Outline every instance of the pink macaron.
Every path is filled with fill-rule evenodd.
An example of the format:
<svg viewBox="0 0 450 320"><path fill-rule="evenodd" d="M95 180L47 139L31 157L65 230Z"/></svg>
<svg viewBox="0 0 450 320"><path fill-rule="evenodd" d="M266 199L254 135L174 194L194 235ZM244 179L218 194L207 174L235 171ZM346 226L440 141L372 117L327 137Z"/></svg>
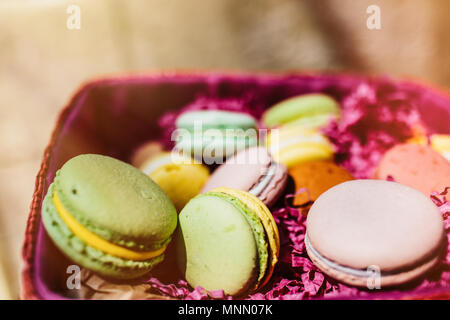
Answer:
<svg viewBox="0 0 450 320"><path fill-rule="evenodd" d="M219 187L226 187L246 191L256 196L265 204L269 207L274 204L283 192L285 188L287 179L287 170L285 166L274 161L265 147L252 147L238 152L235 156L228 158L226 162L217 168L213 173L202 189L202 193L206 192Z"/></svg>
<svg viewBox="0 0 450 320"><path fill-rule="evenodd" d="M441 155L428 146L413 144L400 144L395 146L386 152L379 163L374 175L374 179L379 179L386 180L390 179L416 189L428 196L434 191L440 192L450 185L450 163Z"/></svg>
<svg viewBox="0 0 450 320"><path fill-rule="evenodd" d="M312 205L307 218L307 228L305 243L308 254L315 265L325 273L338 280L354 286L373 288L400 285L422 276L438 264L446 247L443 219L436 205L426 196L417 190L395 182L368 179L344 182L323 193Z"/></svg>

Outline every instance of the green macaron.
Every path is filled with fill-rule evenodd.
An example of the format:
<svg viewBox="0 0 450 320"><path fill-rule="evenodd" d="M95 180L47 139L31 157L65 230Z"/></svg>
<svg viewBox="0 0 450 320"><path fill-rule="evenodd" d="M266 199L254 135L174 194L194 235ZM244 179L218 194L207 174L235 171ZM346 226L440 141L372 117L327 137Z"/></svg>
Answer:
<svg viewBox="0 0 450 320"><path fill-rule="evenodd" d="M177 243L179 266L189 284L193 287L199 286L208 290L217 290L222 289L226 293L232 295L240 295L247 292L251 292L265 285L269 279L278 260L279 248L279 238L277 226L269 210L258 198L246 192L227 188L218 188L209 192L199 195L188 203L181 212L179 218L179 234Z"/></svg>
<svg viewBox="0 0 450 320"><path fill-rule="evenodd" d="M165 248L170 241L177 224L177 216L176 209L162 189L146 175L132 166L118 160L106 156L86 154L71 159L59 170L44 199L42 213L43 222L47 232L59 249L74 262L103 276L120 279L130 279L139 277L147 273L155 265L163 260Z"/></svg>
<svg viewBox="0 0 450 320"><path fill-rule="evenodd" d="M328 124L331 120L339 117L340 111L339 104L331 97L327 95L319 93L312 93L295 96L280 102L271 107L263 114L262 121L268 129L282 125L290 125L301 126L307 128L319 128Z"/></svg>
<svg viewBox="0 0 450 320"><path fill-rule="evenodd" d="M245 113L215 110L201 110L199 111L191 111L181 114L176 121L177 130L176 135L176 149L186 154L188 154L209 164L219 161L247 147L254 146L258 143L257 126L256 120L251 116Z"/></svg>

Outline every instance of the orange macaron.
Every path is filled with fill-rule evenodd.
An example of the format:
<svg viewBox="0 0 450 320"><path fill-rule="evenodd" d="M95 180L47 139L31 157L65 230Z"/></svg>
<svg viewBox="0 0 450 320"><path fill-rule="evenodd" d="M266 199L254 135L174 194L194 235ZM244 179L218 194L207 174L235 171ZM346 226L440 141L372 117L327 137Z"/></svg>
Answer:
<svg viewBox="0 0 450 320"><path fill-rule="evenodd" d="M441 155L430 147L425 145L421 145L410 143L403 143L395 146L386 152L378 165L374 175L375 179L387 180L388 178L416 189L428 196L434 191L443 191L445 187L450 186L450 163Z"/></svg>
<svg viewBox="0 0 450 320"><path fill-rule="evenodd" d="M296 195L294 199L293 204L297 206L304 204L310 200L314 201L324 192L336 185L346 181L353 180L353 176L345 169L330 161L312 161L308 162L302 163L290 169L289 174L294 180L296 192L305 187L309 193L303 192ZM308 200L308 193L310 198Z"/></svg>

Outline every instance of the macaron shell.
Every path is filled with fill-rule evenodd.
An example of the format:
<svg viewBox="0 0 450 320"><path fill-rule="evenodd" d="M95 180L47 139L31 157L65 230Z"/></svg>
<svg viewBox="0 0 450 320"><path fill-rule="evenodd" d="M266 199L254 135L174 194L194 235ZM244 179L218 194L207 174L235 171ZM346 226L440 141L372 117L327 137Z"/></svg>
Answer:
<svg viewBox="0 0 450 320"><path fill-rule="evenodd" d="M280 150L286 147L300 143L304 143L308 142L332 146L327 138L320 131L316 129L306 128L298 126L290 125L285 125L274 129L271 129L266 137L266 145L271 149Z"/></svg>
<svg viewBox="0 0 450 320"><path fill-rule="evenodd" d="M177 164L170 164L158 169L149 176L165 191L165 192L173 202L178 212L180 212L187 202L201 192L201 189L208 179L209 177L209 170L205 167L201 165Z"/></svg>
<svg viewBox="0 0 450 320"><path fill-rule="evenodd" d="M241 133L235 134L229 134L217 132L217 134L208 136L200 133L191 135L189 134L179 138L174 149L186 154L188 154L208 165L220 163L225 158L233 155L237 152L246 148L256 146L258 142L257 132L255 131L252 133L246 134Z"/></svg>
<svg viewBox="0 0 450 320"><path fill-rule="evenodd" d="M329 147L322 145L311 143L303 143L291 146L280 151L278 155L276 152L273 156L276 161L285 165L289 169L298 164L304 162L319 160L330 160L333 156L333 151Z"/></svg>
<svg viewBox="0 0 450 320"><path fill-rule="evenodd" d="M386 180L391 177L397 182L407 185L420 191L428 196L434 191L442 192L446 186L450 186L450 163L438 153L427 146L412 144L400 144L387 151L380 162L374 174L374 178Z"/></svg>
<svg viewBox="0 0 450 320"><path fill-rule="evenodd" d="M265 125L270 128L279 125L304 117L327 113L334 114L339 114L339 105L332 97L318 93L314 94L306 94L293 97L282 101L268 109L264 114L262 120Z"/></svg>
<svg viewBox="0 0 450 320"><path fill-rule="evenodd" d="M411 281L423 275L429 271L439 263L440 258L437 256L423 264L418 266L414 269L403 272L396 273L395 275L383 275L378 279L355 276L333 268L327 264L311 250L309 245L305 243L305 246L308 256L315 265L327 275L337 280L350 285L355 286L368 288L368 284L375 285L380 285L381 288L398 285ZM375 282L379 280L379 284Z"/></svg>
<svg viewBox="0 0 450 320"><path fill-rule="evenodd" d="M270 207L280 196L284 190L287 179L287 171L284 165L278 164L274 164L271 157L266 148L262 147L252 147L237 153L234 157L230 157L226 162L215 170L201 191L206 192L219 187L224 187L251 192L257 190L256 196L263 201L263 203ZM275 166L273 173L269 166Z"/></svg>
<svg viewBox="0 0 450 320"><path fill-rule="evenodd" d="M245 113L217 110L201 110L199 111L190 111L182 114L176 119L177 133L177 140L175 148L185 154L190 154L195 158L203 161L209 165L216 163L224 158L234 154L238 151L258 144L257 121L251 116Z"/></svg>
<svg viewBox="0 0 450 320"><path fill-rule="evenodd" d="M332 159L334 152L333 147L326 137L318 131L294 126L283 126L283 127L271 130L266 138L266 144L269 149L274 160L285 165L289 169L298 164L304 162L318 160L323 160Z"/></svg>
<svg viewBox="0 0 450 320"><path fill-rule="evenodd" d="M246 191L250 190L253 185L258 182L261 177L266 173L271 162L271 158L266 149L262 147L253 147L239 152L234 156L229 158L225 163L217 168L213 173L202 189L202 193L206 192L219 187L226 187Z"/></svg>
<svg viewBox="0 0 450 320"><path fill-rule="evenodd" d="M189 284L193 287L201 286L208 290L214 290L223 289L227 294L236 295L247 291L254 282L259 272L257 244L251 227L242 211L227 199L216 195L207 193L198 196L190 201L181 212L179 217L181 234L178 254L181 267Z"/></svg>
<svg viewBox="0 0 450 320"><path fill-rule="evenodd" d="M138 147L133 154L131 158L130 163L134 166L138 168L142 166L145 162L147 159L152 158L156 155L162 153L163 151L163 146L158 142L154 141L150 141Z"/></svg>
<svg viewBox="0 0 450 320"><path fill-rule="evenodd" d="M190 131L197 129L194 125L201 125L202 130L213 128L218 129L228 129L239 128L244 130L257 127L257 121L251 116L244 113L227 111L215 110L201 110L199 111L192 111L181 114L176 121L176 126Z"/></svg>
<svg viewBox="0 0 450 320"><path fill-rule="evenodd" d="M200 164L194 162L193 159L184 159L172 157L172 153L164 153L150 160L142 167L143 171L148 173L150 178L159 185L172 201L179 213L187 202L198 194L199 194L204 185L209 178L209 172L208 168Z"/></svg>
<svg viewBox="0 0 450 320"><path fill-rule="evenodd" d="M326 126L332 122L334 120L338 120L339 118L339 114L317 114L319 115L315 115L301 118L284 124L284 126L293 126L300 127L308 129L317 129L322 128Z"/></svg>
<svg viewBox="0 0 450 320"><path fill-rule="evenodd" d="M191 157L183 157L177 153L172 154L171 152L164 152L166 151L155 154L144 161L138 168L148 176L156 170L162 166L176 162L177 163L182 163L187 162L191 163L192 161Z"/></svg>
<svg viewBox="0 0 450 320"><path fill-rule="evenodd" d="M241 201L252 210L256 213L264 227L270 250L269 267L265 274L264 278L258 286L261 287L265 285L270 278L277 263L280 249L280 242L278 228L271 212L258 198L251 194L239 190L235 190L228 188L222 188L213 189L212 192L216 192L228 194L239 199Z"/></svg>
<svg viewBox="0 0 450 320"><path fill-rule="evenodd" d="M307 235L311 244L322 256L343 266L355 269L365 269L369 266L374 265L379 266L382 272L393 271L413 266L427 258L431 254L440 248L444 237L444 231L442 217L438 209L430 199L416 190L398 183L378 180L354 180L342 183L330 189L324 193L315 201L310 210L307 219Z"/></svg>
<svg viewBox="0 0 450 320"><path fill-rule="evenodd" d="M104 239L124 247L141 250L150 250L160 248L170 237L175 229L177 221L176 210L168 197L161 188L142 172L130 165L109 157L98 155L80 155L68 161L57 174L54 183L54 189L67 211L80 223L92 232Z"/></svg>
<svg viewBox="0 0 450 320"><path fill-rule="evenodd" d="M164 255L159 256L145 261L134 261L113 256L91 247L87 245L76 236L72 232L65 224L60 217L53 204L52 196L54 185L52 183L43 203L42 217L45 228L49 235L60 250L74 262L104 276L119 279L131 279L139 277L147 273L156 265L164 259Z"/></svg>
<svg viewBox="0 0 450 320"><path fill-rule="evenodd" d="M313 161L299 164L290 169L288 174L293 178L296 188L296 192L302 188L306 188L309 193L301 193L295 196L293 204L296 205L301 205L310 200L314 201L324 192L334 186L346 181L353 180L352 175L345 169L330 161Z"/></svg>

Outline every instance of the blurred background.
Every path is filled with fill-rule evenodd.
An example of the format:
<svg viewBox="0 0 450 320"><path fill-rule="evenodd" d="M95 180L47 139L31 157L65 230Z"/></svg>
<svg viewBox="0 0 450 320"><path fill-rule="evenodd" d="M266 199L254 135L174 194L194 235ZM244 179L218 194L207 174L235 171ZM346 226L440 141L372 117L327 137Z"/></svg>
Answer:
<svg viewBox="0 0 450 320"><path fill-rule="evenodd" d="M124 72L142 72L154 70L203 69L266 71L309 71L377 73L418 78L450 90L450 1L446 0L239 0L71 0L0 0L0 298L18 298L19 290L20 255L25 225L40 161L59 112L76 89L89 78ZM371 14L366 11L371 4L380 7L381 28L372 30L366 26ZM80 15L79 29L72 19L78 7Z"/></svg>

